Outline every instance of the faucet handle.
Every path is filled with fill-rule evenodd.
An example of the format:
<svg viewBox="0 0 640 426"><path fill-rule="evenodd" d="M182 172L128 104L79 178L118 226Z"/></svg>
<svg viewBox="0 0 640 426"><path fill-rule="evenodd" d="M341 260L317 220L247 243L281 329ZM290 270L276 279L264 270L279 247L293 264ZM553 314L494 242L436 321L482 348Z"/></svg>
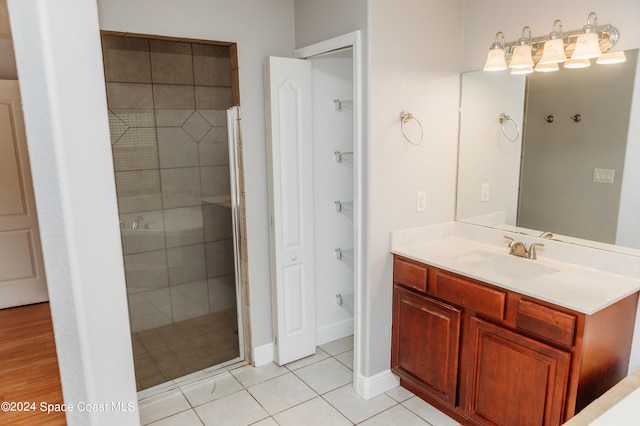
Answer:
<svg viewBox="0 0 640 426"><path fill-rule="evenodd" d="M531 259L535 259L537 258L536 253L536 248L537 246L542 247L545 245L542 243L534 243L530 245L528 252L528 258Z"/></svg>
<svg viewBox="0 0 640 426"><path fill-rule="evenodd" d="M512 243L515 242L515 239L508 236L504 236L504 238L508 240L508 246L511 246Z"/></svg>

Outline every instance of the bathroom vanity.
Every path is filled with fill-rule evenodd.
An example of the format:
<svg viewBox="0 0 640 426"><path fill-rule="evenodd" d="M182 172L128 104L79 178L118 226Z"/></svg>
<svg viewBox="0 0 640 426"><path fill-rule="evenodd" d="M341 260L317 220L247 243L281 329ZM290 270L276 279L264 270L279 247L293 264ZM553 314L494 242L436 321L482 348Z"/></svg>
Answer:
<svg viewBox="0 0 640 426"><path fill-rule="evenodd" d="M628 372L640 286L637 279L559 261L523 259L508 255L508 249L462 238L447 230L443 235L418 243L396 245L393 249L393 318L391 367L403 386L444 412L465 424L490 425L560 425L626 376Z"/></svg>

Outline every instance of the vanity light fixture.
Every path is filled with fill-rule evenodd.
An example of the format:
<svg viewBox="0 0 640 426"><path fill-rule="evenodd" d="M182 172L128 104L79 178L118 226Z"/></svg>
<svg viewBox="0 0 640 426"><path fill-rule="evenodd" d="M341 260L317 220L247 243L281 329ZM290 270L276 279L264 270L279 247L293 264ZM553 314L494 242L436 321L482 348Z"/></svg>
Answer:
<svg viewBox="0 0 640 426"><path fill-rule="evenodd" d="M597 58L596 63L598 64L612 64L621 63L626 61L626 56L624 51L617 51L615 52L610 52L604 53Z"/></svg>
<svg viewBox="0 0 640 426"><path fill-rule="evenodd" d="M507 69L507 66L505 58L504 43L504 35L501 31L496 34L495 41L492 45L488 54L487 59L485 65L483 69L486 71L499 71Z"/></svg>
<svg viewBox="0 0 640 426"><path fill-rule="evenodd" d="M534 64L532 56L531 35L531 29L529 26L525 26L522 31L522 36L518 41L518 45L514 48L511 60L509 64L509 68L516 69L524 69L533 68ZM524 33L529 33L527 38Z"/></svg>
<svg viewBox="0 0 640 426"><path fill-rule="evenodd" d="M487 57L484 70L489 71L499 71L509 68L513 74L525 74L533 71L548 72L559 70L559 64L564 63L564 68L579 68L591 66L591 58L599 58L595 63L602 64L616 63L625 61L624 52L608 54L609 50L616 44L619 38L619 31L611 25L598 25L596 12L591 12L588 17L587 24L582 29L564 32L561 20L555 20L551 32L546 36L532 38L532 32L529 26L523 27L522 36L517 41L504 43L504 33L498 32Z"/></svg>
<svg viewBox="0 0 640 426"><path fill-rule="evenodd" d="M594 12L590 12L587 23L583 28L584 33L578 36L573 54L572 54L571 59L587 59L596 58L600 56L602 52L601 52L599 44L599 38L595 30L597 26L597 16Z"/></svg>
<svg viewBox="0 0 640 426"><path fill-rule="evenodd" d="M555 20L553 26L552 31L549 35L549 40L544 44L544 48L542 56L539 61L539 65L555 64L565 62L567 59L564 49L563 35L562 30L562 22L559 20ZM540 71L550 69L547 67L541 67ZM556 66L554 70L558 69Z"/></svg>

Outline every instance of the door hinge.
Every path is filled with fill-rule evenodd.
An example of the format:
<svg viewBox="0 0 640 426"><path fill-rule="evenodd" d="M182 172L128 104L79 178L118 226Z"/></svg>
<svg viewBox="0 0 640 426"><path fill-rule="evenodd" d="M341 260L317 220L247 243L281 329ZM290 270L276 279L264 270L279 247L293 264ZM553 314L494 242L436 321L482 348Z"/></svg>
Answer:
<svg viewBox="0 0 640 426"><path fill-rule="evenodd" d="M274 335L274 345L277 346L278 346L278 336L276 335Z"/></svg>

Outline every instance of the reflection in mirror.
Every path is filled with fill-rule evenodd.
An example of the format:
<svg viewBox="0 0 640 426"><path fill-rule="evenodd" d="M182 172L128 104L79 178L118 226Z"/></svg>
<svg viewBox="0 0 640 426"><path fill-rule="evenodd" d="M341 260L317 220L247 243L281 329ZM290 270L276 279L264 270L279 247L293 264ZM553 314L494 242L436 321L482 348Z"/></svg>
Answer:
<svg viewBox="0 0 640 426"><path fill-rule="evenodd" d="M638 51L626 51L627 61L621 64L597 65L581 69L562 69L558 72L515 75L504 72L493 73L481 71L462 74L462 81L457 216L456 220L539 235L544 231L552 231L557 238L588 244L605 243L607 248L625 247L640 248L640 164L640 69L637 65ZM505 114L511 120L499 120Z"/></svg>

